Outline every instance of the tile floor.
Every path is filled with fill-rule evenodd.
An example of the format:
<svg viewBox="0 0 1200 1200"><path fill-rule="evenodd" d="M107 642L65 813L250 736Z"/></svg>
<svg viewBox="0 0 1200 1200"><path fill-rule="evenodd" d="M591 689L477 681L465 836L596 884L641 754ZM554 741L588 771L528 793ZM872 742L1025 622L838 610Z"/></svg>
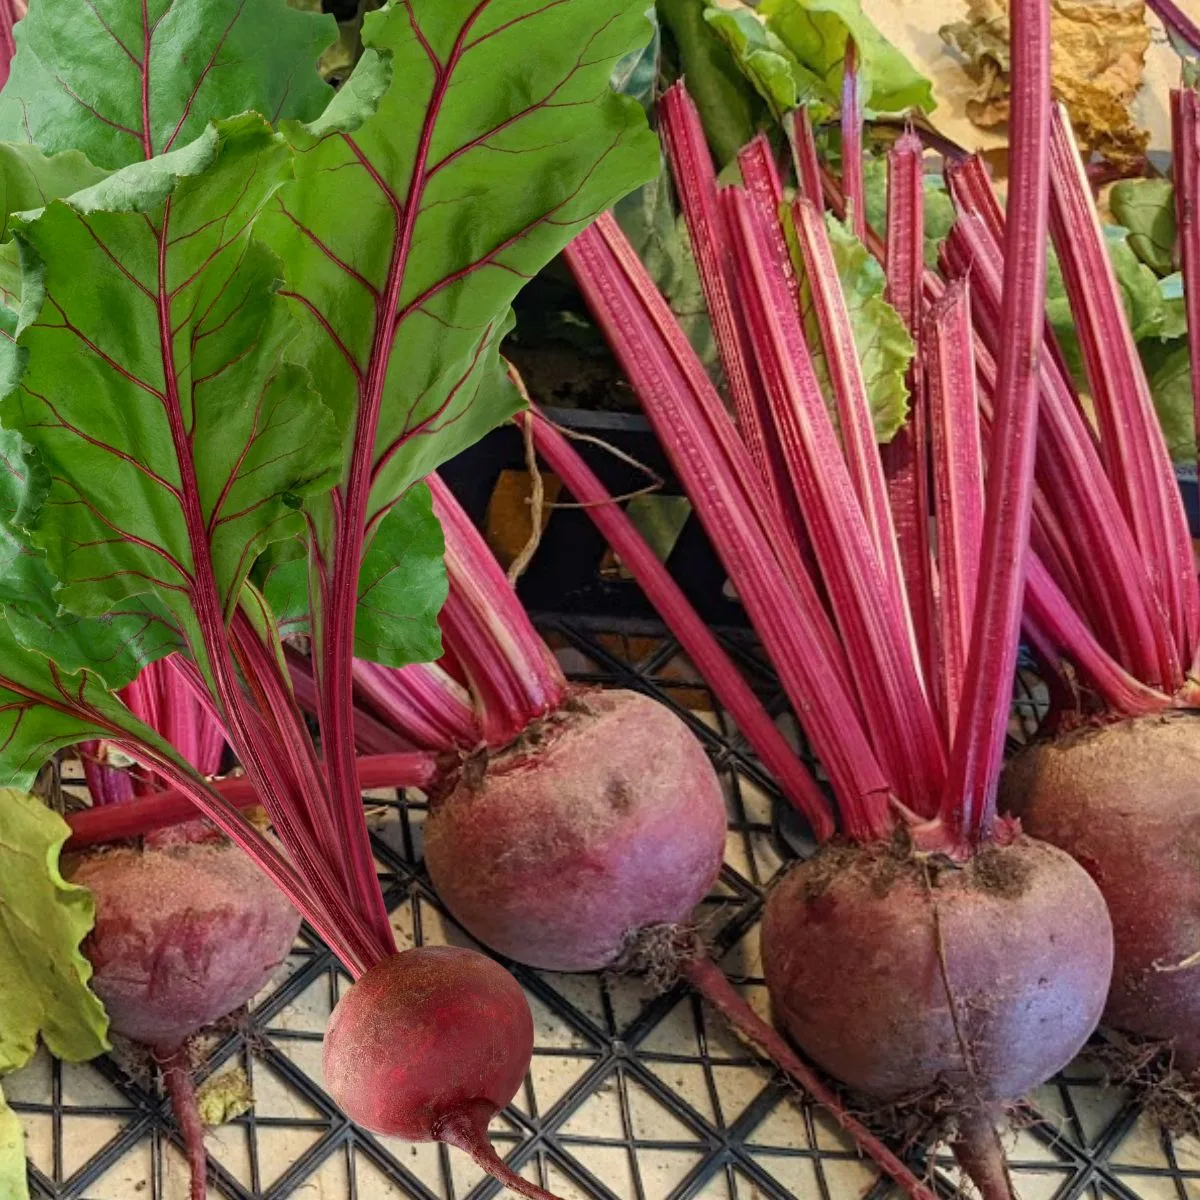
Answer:
<svg viewBox="0 0 1200 1200"><path fill-rule="evenodd" d="M518 970L536 1016L537 1044L531 1073L521 1094L491 1128L496 1144L517 1168L567 1200L590 1197L644 1200L883 1197L890 1192L829 1123L754 1059L695 998L679 991L654 999L635 982ZM459 1154L372 1137L348 1125L321 1089L320 1035L345 979L324 946L305 932L282 976L258 999L238 1025L209 1039L201 1075L215 1079L240 1068L253 1086L254 1109L209 1133L213 1197L305 1197L309 1200L482 1199L499 1191ZM33 1195L91 1200L186 1200L186 1170L167 1108L150 1079L131 1079L112 1059L66 1068L43 1056L4 1083L6 1093L26 1125ZM727 783L730 823L725 872L700 917L725 967L760 1011L766 1009L756 942L762 894L786 863L769 786L672 645L653 638L595 637L579 626L559 623L549 631L566 666L579 678L650 689L691 716ZM1085 1058L1031 1099L1007 1145L1022 1200L1087 1197L1200 1200L1200 1141L1166 1137L1124 1092L1104 1085ZM422 798L372 795L378 862L399 944L469 941L438 906L421 866ZM914 1166L932 1170L940 1191L952 1196L958 1183L943 1154L913 1150ZM744 648L732 645L771 700L771 681Z"/></svg>

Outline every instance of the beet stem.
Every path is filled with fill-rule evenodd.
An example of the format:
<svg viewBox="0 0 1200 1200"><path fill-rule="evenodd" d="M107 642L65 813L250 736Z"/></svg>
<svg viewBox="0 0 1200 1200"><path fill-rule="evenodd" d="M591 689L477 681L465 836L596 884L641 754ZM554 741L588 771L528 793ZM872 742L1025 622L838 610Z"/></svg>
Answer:
<svg viewBox="0 0 1200 1200"><path fill-rule="evenodd" d="M961 1168L975 1184L984 1200L1016 1200L1016 1195L995 1121L995 1111L985 1107L959 1119L958 1129L951 1143L951 1148Z"/></svg>
<svg viewBox="0 0 1200 1200"><path fill-rule="evenodd" d="M480 1108L466 1109L439 1123L435 1132L435 1139L467 1153L479 1167L509 1189L533 1200L560 1200L554 1194L524 1179L509 1167L498 1154L488 1138L485 1113L493 1111L490 1106L481 1104Z"/></svg>
<svg viewBox="0 0 1200 1200"><path fill-rule="evenodd" d="M174 1115L182 1135L191 1174L190 1200L207 1200L207 1158L204 1143L204 1131L200 1119L186 1045L181 1045L170 1050L155 1050L155 1057L161 1070Z"/></svg>
<svg viewBox="0 0 1200 1200"><path fill-rule="evenodd" d="M684 975L697 991L727 1019L736 1031L749 1041L828 1112L852 1139L859 1151L871 1159L913 1200L936 1200L933 1190L920 1180L906 1164L859 1121L849 1114L837 1096L791 1048L780 1034L758 1016L735 990L719 967L709 958L701 954L689 959L682 967ZM1009 1194L1003 1200L1014 1200Z"/></svg>

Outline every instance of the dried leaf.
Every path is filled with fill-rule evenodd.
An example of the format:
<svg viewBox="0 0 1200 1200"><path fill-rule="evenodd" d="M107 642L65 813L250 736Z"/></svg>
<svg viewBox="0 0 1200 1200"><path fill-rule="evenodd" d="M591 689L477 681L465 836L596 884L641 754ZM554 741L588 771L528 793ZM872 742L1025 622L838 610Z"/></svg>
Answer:
<svg viewBox="0 0 1200 1200"><path fill-rule="evenodd" d="M1140 85L1150 38L1143 0L1052 0L1052 78L1055 97L1066 105L1081 145L1117 165L1131 165L1145 154L1150 134L1136 125L1129 109ZM987 129L1009 120L1009 31L1007 7L996 0L968 0L968 20L942 27L940 37L965 59L964 68L978 86L967 105L968 116L976 124Z"/></svg>

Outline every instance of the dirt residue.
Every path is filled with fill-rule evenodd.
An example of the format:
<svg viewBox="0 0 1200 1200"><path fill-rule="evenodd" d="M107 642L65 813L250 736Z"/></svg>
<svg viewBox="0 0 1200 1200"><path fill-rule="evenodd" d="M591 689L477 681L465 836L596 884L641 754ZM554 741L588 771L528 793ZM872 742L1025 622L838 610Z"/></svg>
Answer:
<svg viewBox="0 0 1200 1200"><path fill-rule="evenodd" d="M985 846L976 855L967 868L973 875L972 883L981 891L1008 899L1017 899L1027 891L1032 879L1033 869L1026 857L994 846Z"/></svg>

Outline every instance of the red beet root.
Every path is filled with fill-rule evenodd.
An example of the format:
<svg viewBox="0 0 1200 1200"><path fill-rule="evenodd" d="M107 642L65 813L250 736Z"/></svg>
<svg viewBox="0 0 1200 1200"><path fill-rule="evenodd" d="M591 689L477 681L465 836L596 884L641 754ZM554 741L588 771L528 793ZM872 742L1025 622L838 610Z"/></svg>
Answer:
<svg viewBox="0 0 1200 1200"><path fill-rule="evenodd" d="M1115 947L1114 973L1103 1020L1117 1029L1173 1043L1176 1066L1188 1076L1200 1071L1200 743L1200 719L1180 713L1169 717L1150 717L1078 732L1032 748L1008 765L1001 800L1030 833L1066 850L1087 870L1103 894L1112 917Z"/></svg>
<svg viewBox="0 0 1200 1200"><path fill-rule="evenodd" d="M114 1032L149 1046L174 1049L196 1032L246 1003L267 983L287 956L300 924L299 914L242 851L223 841L179 844L159 849L119 848L88 856L72 871L72 881L90 889L96 904L96 925L83 947L94 967L92 986L106 1006Z"/></svg>
<svg viewBox="0 0 1200 1200"><path fill-rule="evenodd" d="M700 743L669 709L634 692L591 692L544 723L538 736L492 757L481 780L467 771L455 791L433 807L426 832L426 860L440 896L469 933L503 955L539 968L572 971L599 969L615 962L629 934L649 925L685 922L716 880L723 857L726 817L721 785Z"/></svg>
<svg viewBox="0 0 1200 1200"><path fill-rule="evenodd" d="M533 1045L533 1019L521 987L502 967L479 953L455 947L425 946L396 955L370 968L341 1000L333 1013L324 1041L324 1081L332 1097L353 1121L374 1132L415 1142L442 1141L466 1151L485 1170L519 1193L544 1200L550 1195L519 1177L496 1155L487 1138L487 1124L514 1096L528 1071Z"/></svg>
<svg viewBox="0 0 1200 1200"><path fill-rule="evenodd" d="M248 1002L265 985L286 958L299 928L300 916L247 855L222 838L194 824L180 828L156 847L110 849L83 857L70 873L72 881L90 889L96 904L96 924L83 947L94 968L92 986L107 1008L112 1031L151 1047L163 1070L177 1119L185 1138L192 1175L191 1200L204 1200L206 1155L184 1045L190 1036Z"/></svg>
<svg viewBox="0 0 1200 1200"><path fill-rule="evenodd" d="M989 1159L1002 1171L1002 1156L980 1143L993 1140L986 1117L999 1102L1020 1097L1068 1063L1094 1029L1104 1003L1112 964L1112 930L1102 896L1083 870L1060 850L1021 836L1008 846L986 845L963 867L943 865L884 846L830 846L793 870L768 900L761 938L765 973L777 1020L813 1060L849 1087L885 1101L947 1091L966 1120L960 1124L961 1152L981 1184L979 1162ZM994 1194L1006 1194L1000 1180Z"/></svg>

